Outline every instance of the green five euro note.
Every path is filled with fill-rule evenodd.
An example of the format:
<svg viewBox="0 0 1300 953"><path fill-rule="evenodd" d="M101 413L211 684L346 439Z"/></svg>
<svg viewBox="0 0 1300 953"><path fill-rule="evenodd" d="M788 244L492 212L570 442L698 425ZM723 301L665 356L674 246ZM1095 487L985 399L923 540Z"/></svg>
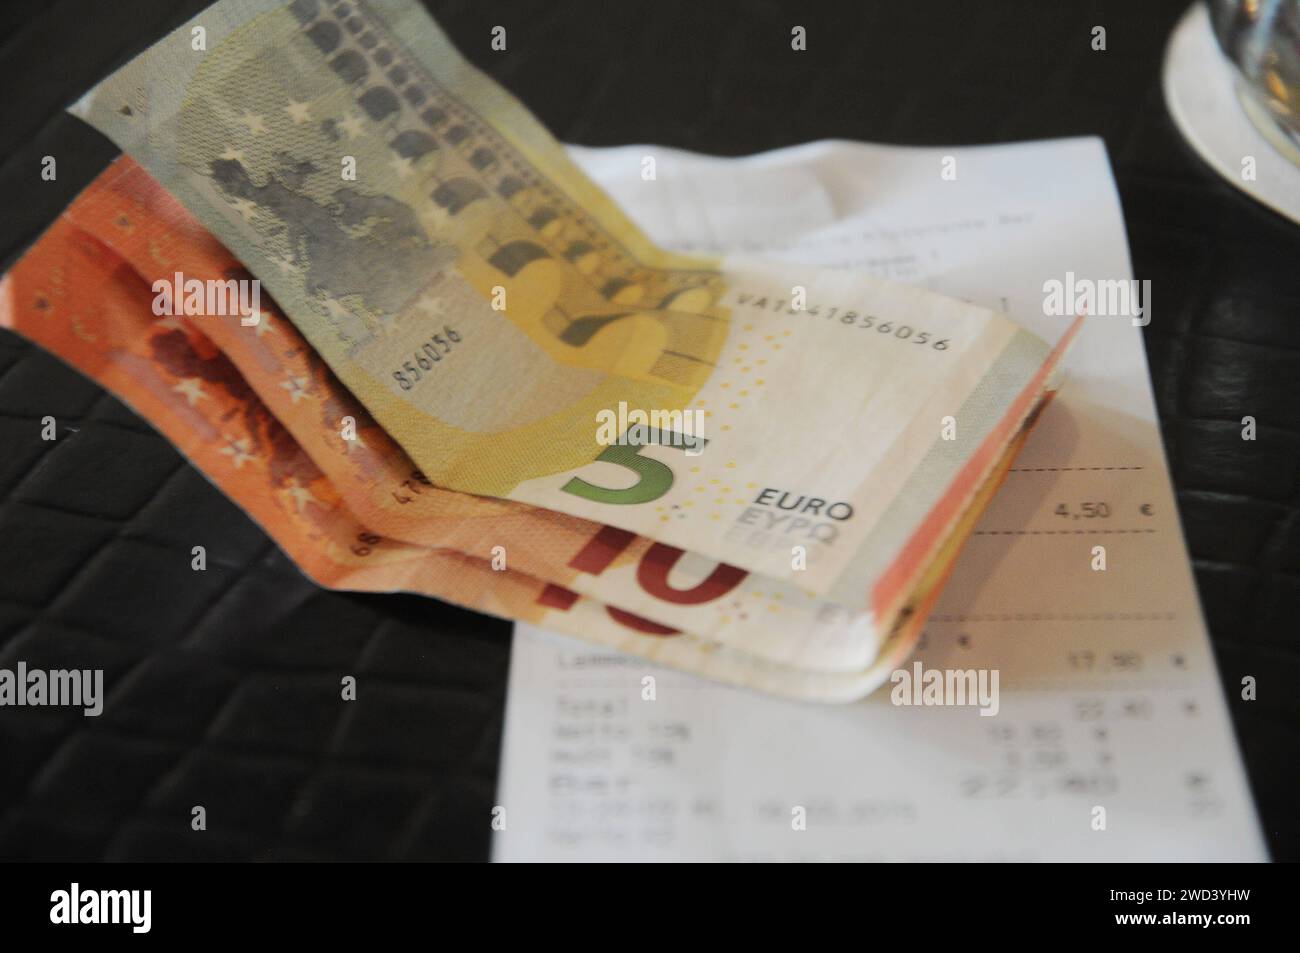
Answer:
<svg viewBox="0 0 1300 953"><path fill-rule="evenodd" d="M997 313L865 275L749 260L688 258L658 250L578 168L520 103L462 59L433 21L411 0L222 0L95 87L74 109L148 169L253 272L338 376L438 487L524 502L611 525L787 583L855 610L896 611L1041 401L1059 352Z"/></svg>

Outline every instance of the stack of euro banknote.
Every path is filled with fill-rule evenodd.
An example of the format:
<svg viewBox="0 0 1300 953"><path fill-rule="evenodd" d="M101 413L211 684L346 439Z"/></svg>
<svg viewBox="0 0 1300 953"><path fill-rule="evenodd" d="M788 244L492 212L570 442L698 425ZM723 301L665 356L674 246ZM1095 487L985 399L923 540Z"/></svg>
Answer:
<svg viewBox="0 0 1300 953"><path fill-rule="evenodd" d="M222 0L98 84L73 109L124 150L2 280L0 320L113 391L163 433L322 587L420 593L507 618L521 619L708 677L797 698L843 702L869 693L907 655L959 549L1050 393L1070 331L1052 348L1001 314L850 271L678 256L654 247L517 101L465 62L414 0Z"/></svg>

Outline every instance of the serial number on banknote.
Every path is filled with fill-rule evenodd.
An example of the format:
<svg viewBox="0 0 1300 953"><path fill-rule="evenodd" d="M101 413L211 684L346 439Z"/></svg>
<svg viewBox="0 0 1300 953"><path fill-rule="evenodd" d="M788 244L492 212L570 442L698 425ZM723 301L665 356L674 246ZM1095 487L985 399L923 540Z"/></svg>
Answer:
<svg viewBox="0 0 1300 953"><path fill-rule="evenodd" d="M450 326L445 326L442 333L434 334L416 350L412 352L412 359L404 362L400 368L392 372L392 376L402 390L412 390L418 382L428 376L461 339L460 335Z"/></svg>
<svg viewBox="0 0 1300 953"><path fill-rule="evenodd" d="M935 350L944 351L950 347L950 340L905 323L882 319L855 311L832 307L826 310L824 318L829 321L838 321L843 325L871 331L884 336L918 345L927 345ZM797 316L822 317L822 310L820 306L797 308L789 307L790 300L743 294L737 296L737 305Z"/></svg>

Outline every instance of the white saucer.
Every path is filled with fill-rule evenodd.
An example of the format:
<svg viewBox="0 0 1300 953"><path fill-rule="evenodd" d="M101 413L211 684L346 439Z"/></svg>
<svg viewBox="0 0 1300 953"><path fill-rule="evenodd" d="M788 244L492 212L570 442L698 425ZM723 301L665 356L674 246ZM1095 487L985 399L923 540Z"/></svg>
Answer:
<svg viewBox="0 0 1300 953"><path fill-rule="evenodd" d="M1287 160L1247 117L1235 87L1233 67L1222 54L1213 35L1207 10L1197 2L1177 24L1167 48L1163 73L1164 92L1168 107L1182 133L1205 161L1232 184L1266 206L1300 224L1300 169ZM1254 156L1257 176L1253 182L1242 177L1242 159L1247 156Z"/></svg>

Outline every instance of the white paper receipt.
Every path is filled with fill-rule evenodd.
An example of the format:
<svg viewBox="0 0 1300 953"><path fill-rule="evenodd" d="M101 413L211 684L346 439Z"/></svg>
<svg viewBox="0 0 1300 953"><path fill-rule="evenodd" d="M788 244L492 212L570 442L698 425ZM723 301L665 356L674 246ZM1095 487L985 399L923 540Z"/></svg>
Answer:
<svg viewBox="0 0 1300 953"><path fill-rule="evenodd" d="M1261 860L1267 858L1198 604L1161 445L1139 327L1127 316L1091 317L1068 360L1069 379L1045 413L961 558L905 675L861 703L836 707L795 703L732 689L522 625L516 626L494 850L496 860ZM662 245L682 251L743 252L789 261L858 269L1005 310L1049 341L1058 338L1068 319L1044 314L1045 284L1131 278L1122 214L1101 141L1074 140L937 150L821 142L742 159L706 158L656 147L572 151L576 160ZM984 685L963 705L929 705L921 688L930 670L983 673ZM655 181L639 176L645 154L656 156ZM1146 298L1147 316L1160 321L1159 303Z"/></svg>

